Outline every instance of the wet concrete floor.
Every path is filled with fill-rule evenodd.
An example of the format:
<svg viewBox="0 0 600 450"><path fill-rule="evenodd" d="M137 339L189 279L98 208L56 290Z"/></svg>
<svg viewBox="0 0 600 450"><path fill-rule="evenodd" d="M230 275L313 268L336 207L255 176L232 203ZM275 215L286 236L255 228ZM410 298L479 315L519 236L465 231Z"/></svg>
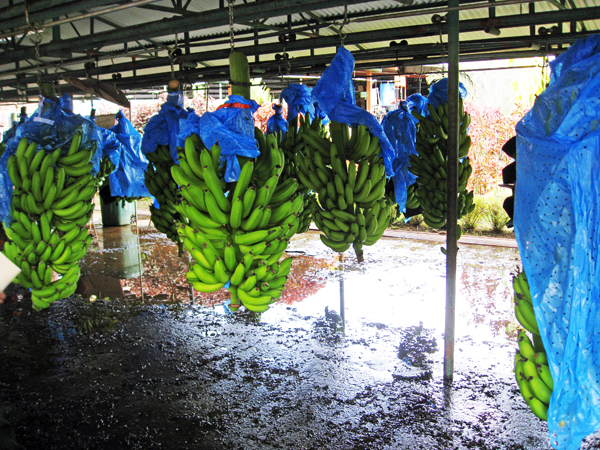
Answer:
<svg viewBox="0 0 600 450"><path fill-rule="evenodd" d="M303 449L549 449L547 426L532 415L519 394L512 371L516 322L512 312L510 274L520 262L517 249L460 245L459 258L454 381L449 386L442 383L445 288L445 258L438 243L386 238L365 250L366 261L359 266L349 251L343 264L312 232L294 238L288 254L296 258L284 298L261 316L228 311L226 292L191 297L184 275L187 258L177 258L175 246L153 228L120 227L103 229L96 223L97 240L83 262L85 273L79 295L56 303L43 312L32 312L28 293L13 284L7 291L9 298L0 308L0 406L15 429L16 440L27 449L234 449L238 450Z"/></svg>

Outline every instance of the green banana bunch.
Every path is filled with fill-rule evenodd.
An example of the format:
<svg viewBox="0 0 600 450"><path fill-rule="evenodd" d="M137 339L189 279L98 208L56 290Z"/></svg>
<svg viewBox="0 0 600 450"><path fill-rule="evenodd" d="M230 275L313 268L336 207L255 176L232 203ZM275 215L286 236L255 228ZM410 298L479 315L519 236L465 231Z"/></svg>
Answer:
<svg viewBox="0 0 600 450"><path fill-rule="evenodd" d="M532 305L528 282L524 271L518 271L512 280L515 294L515 313L518 320L523 327L532 333L533 340L521 329L518 334L518 350L515 357L515 375L521 393L534 414L542 420L547 420L548 407L553 389L553 379L548 364L547 356L541 339L537 322Z"/></svg>
<svg viewBox="0 0 600 450"><path fill-rule="evenodd" d="M169 147L162 145L158 145L155 151L145 154L149 162L145 177L145 183L148 190L155 198L159 206L157 209L154 205L150 205L151 219L157 229L164 234L178 246L178 254L181 258L183 254L183 243L177 231L177 224L185 222L183 218L177 210L175 206L177 202L178 192L178 187L171 174L171 167L175 164L170 154ZM187 164L185 151L179 154L180 164Z"/></svg>
<svg viewBox="0 0 600 450"><path fill-rule="evenodd" d="M313 219L315 223L324 234L320 236L322 242L334 251L343 252L353 246L359 262L364 261L362 245L372 245L380 239L390 222L391 207L386 198L386 177L379 139L371 134L367 127L360 125L351 133L347 124L330 122L331 141L320 135L299 129L306 144L299 148L295 156L298 177L301 182L317 194L317 199L311 205Z"/></svg>
<svg viewBox="0 0 600 450"><path fill-rule="evenodd" d="M303 206L303 196L297 192L298 182L293 178L279 181L286 161L274 134L266 136L257 133L262 151L256 162L247 158L240 158L241 172L238 181L226 184L221 178L219 161L220 149L217 144L210 149L194 144L195 135L188 137L185 144L185 158L171 168L171 173L181 196L175 208L190 224L180 224L177 230L185 247L194 259L186 278L199 292L212 292L228 285L231 295L231 309L237 309L242 304L250 311L263 312L280 297L291 268L292 257L280 261L292 236L296 233L300 225L299 214Z"/></svg>
<svg viewBox="0 0 600 450"><path fill-rule="evenodd" d="M92 202L98 187L96 176L92 172L91 160L96 150L95 144L88 148L81 147L82 131L77 131L74 136L66 153L60 147L51 153L37 148L37 144L24 138L20 143L15 154L8 159L7 170L14 187L11 205L11 225L5 228L9 241L5 246L5 255L22 270L14 281L32 290L33 307L37 310L48 307L52 302L70 296L75 292L80 274L79 261L86 254L92 238L86 227L93 213L94 206ZM57 274L63 276L57 280Z"/></svg>
<svg viewBox="0 0 600 450"><path fill-rule="evenodd" d="M427 118L419 114L415 108L411 113L419 120L416 145L417 155L411 155L409 169L417 178L416 186L413 190L416 198L411 201L411 205L418 203L421 207L425 223L432 228L441 228L446 225L447 215L447 173L448 165L447 152L448 126L447 103L438 105L437 109L430 104L427 106L431 117ZM468 127L470 123L470 115L465 112L460 98L460 124L458 161L459 167L458 178L458 214L459 218L471 212L475 206L473 202L474 196L473 191L466 191L468 181L473 169L467 156L471 143L471 138L467 135Z"/></svg>
<svg viewBox="0 0 600 450"><path fill-rule="evenodd" d="M108 156L103 156L100 161L100 169L96 177L97 178L98 186L102 186L107 177L114 171L116 167L109 158Z"/></svg>
<svg viewBox="0 0 600 450"><path fill-rule="evenodd" d="M413 184L407 187L407 195L406 208L409 209L417 209L420 205L419 201L416 194L416 184Z"/></svg>
<svg viewBox="0 0 600 450"><path fill-rule="evenodd" d="M524 271L520 271L513 277L513 281L515 312L516 317L521 325L527 330L533 334L539 336L540 334L533 308L531 296L527 279Z"/></svg>
<svg viewBox="0 0 600 450"><path fill-rule="evenodd" d="M553 379L549 367L546 353L542 350L536 350L533 343L524 331L519 331L519 349L515 356L515 373L516 379L520 392L534 414L541 419L547 421L547 413L553 389Z"/></svg>
<svg viewBox="0 0 600 450"><path fill-rule="evenodd" d="M305 147L312 147L315 151L320 146L325 145L329 145L326 128L322 124L322 120L318 117L314 118L311 123L308 112L305 116L299 115L299 127L291 124L281 143L286 162L282 176L280 181L284 181L288 178L298 178L298 168L295 162L295 155ZM312 213L311 204L316 197L309 187L299 179L298 192L304 195L303 209L300 214L300 226L297 232L299 234L306 232L309 228L313 220Z"/></svg>

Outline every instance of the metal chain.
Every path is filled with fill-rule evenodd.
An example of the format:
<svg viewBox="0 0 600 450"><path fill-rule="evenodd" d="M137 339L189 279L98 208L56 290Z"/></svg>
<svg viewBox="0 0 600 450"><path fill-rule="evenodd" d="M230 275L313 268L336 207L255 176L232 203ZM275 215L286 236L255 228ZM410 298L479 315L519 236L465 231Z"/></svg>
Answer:
<svg viewBox="0 0 600 450"><path fill-rule="evenodd" d="M31 24L29 18L28 6L28 2L29 1L25 0L24 4L25 10L25 16L26 22L30 28L35 34L36 38L34 42L35 52L36 65L37 77L37 82L40 89L41 89L41 74L40 65L39 60L40 62L39 46L43 39L41 35L37 29Z"/></svg>
<svg viewBox="0 0 600 450"><path fill-rule="evenodd" d="M233 8L235 1L236 0L228 0L229 13L230 35L230 42L231 52L232 54L235 50L234 45L234 33L233 24L234 26L233 17Z"/></svg>
<svg viewBox="0 0 600 450"><path fill-rule="evenodd" d="M349 23L348 14L348 6L346 3L344 6L344 20L338 30L338 34L340 38L341 44L341 46L344 46L344 43L346 36L342 31L345 25Z"/></svg>
<svg viewBox="0 0 600 450"><path fill-rule="evenodd" d="M170 65L172 78L173 80L175 79L174 60L174 53L169 53ZM173 51L175 51L178 47L178 36L176 32L175 37L175 45Z"/></svg>

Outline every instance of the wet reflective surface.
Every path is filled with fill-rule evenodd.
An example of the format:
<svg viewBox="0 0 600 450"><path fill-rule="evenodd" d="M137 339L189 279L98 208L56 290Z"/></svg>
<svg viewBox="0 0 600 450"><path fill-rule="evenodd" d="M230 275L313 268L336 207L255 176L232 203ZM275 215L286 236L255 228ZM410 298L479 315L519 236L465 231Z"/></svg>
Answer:
<svg viewBox="0 0 600 450"><path fill-rule="evenodd" d="M177 248L153 228L103 229L96 223L97 240L84 260L85 280L80 287L81 296L61 301L39 314L32 311L27 293L11 285L8 301L0 307L0 353L4 370L0 371L0 405L15 428L17 440L28 449L548 449L547 426L532 415L518 392L512 371L515 320L512 312L510 274L520 260L515 249L460 245L459 258L454 382L449 387L442 384L445 289L445 257L436 243L386 238L365 250L365 262L359 266L350 251L343 262L322 244L313 231L293 239L288 253L296 259L284 297L262 316L227 313L227 291L193 297L184 277L187 257L177 258Z"/></svg>

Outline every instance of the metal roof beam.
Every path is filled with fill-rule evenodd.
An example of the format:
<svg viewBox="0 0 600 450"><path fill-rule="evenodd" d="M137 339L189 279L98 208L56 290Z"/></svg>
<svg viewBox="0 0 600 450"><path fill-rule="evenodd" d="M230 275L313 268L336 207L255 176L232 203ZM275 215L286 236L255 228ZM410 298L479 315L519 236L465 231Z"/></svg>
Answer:
<svg viewBox="0 0 600 450"><path fill-rule="evenodd" d="M523 51L511 50L499 52L493 53L488 52L469 55L461 55L461 62L463 62L525 58L540 56L539 51L535 50L525 50ZM137 77L129 82L125 83L126 79L122 79L118 84L119 88L129 90L155 88L162 88L166 83L170 76L170 72L161 75L155 74L142 77ZM410 59L399 61L394 60L381 61L376 65L385 64L390 67L395 67L395 63L400 63L399 67L424 65L441 64L447 63L447 58L443 58L439 56L432 58ZM228 77L228 75L207 75L198 80L197 74L192 81L191 77L179 76L186 74L177 73L180 80L187 82L199 82L214 83L222 81ZM19 95L16 89L0 91L0 101L5 102L23 100L22 95ZM72 86L60 84L60 92L68 92L72 94L78 94L85 95L82 91ZM263 78L270 77L270 83L277 88L277 82L273 81L275 79L279 82L277 70L273 69L270 73L261 74ZM359 61L355 66L355 70L367 70L376 67L371 63L363 63ZM228 71L229 66L222 66L213 68L224 72ZM36 92L30 101L36 101L38 92Z"/></svg>
<svg viewBox="0 0 600 450"><path fill-rule="evenodd" d="M518 27L532 25L555 23L561 19L565 21L578 20L584 16L589 21L600 17L600 7L552 12L497 17L491 20L491 24L498 28ZM346 45L354 45L372 42L383 42L394 39L406 39L439 35L439 25L427 24L400 28L394 28L349 34L345 38ZM130 71L171 65L168 57L152 58L146 60L100 67L97 69L99 74ZM286 43L286 48L288 52L330 47L334 48L339 45L339 36L321 36L316 38L298 40ZM188 54L185 59L194 62L204 62L228 59L230 48L224 48L217 50ZM273 54L281 51L281 42L236 48L248 56ZM462 32L479 31L490 25L490 19L474 19L461 22L460 26ZM581 33L561 35L565 42L573 42ZM544 41L550 37L531 36L527 39ZM14 80L0 80L0 85L14 85ZM84 76L84 70L69 72L73 76ZM51 76L43 76L43 81L51 81ZM35 83L35 77L29 77L29 83ZM402 53L403 47L396 47L396 51ZM496 39L501 43L507 39ZM469 42L464 40L461 46Z"/></svg>
<svg viewBox="0 0 600 450"><path fill-rule="evenodd" d="M184 32L210 28L229 24L228 9L215 9L197 13L191 13L183 17L177 17L123 28L120 32L108 31L86 36L81 38L65 40L60 43L61 47L67 46L72 52L84 51L90 48L120 44L124 42L157 37ZM276 17L310 10L330 8L350 4L364 3L364 0L268 0L234 6L234 17L236 22L249 22L271 16ZM33 58L35 53L34 49L22 49L3 56L11 60ZM39 47L41 52L54 50L57 44L49 43Z"/></svg>
<svg viewBox="0 0 600 450"><path fill-rule="evenodd" d="M138 8L168 13L177 14L182 15L180 14L184 14L187 12L185 9L177 7L168 7L157 5L153 5L149 4L147 5L143 5Z"/></svg>

